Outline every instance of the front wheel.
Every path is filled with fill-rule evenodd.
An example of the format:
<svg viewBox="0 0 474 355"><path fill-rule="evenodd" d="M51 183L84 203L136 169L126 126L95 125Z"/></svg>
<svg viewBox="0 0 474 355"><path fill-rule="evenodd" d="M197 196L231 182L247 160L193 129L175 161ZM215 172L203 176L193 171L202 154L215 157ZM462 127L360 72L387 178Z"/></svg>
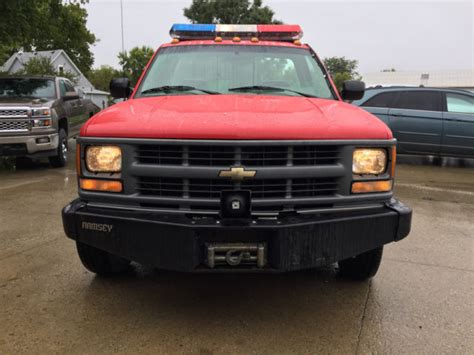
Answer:
<svg viewBox="0 0 474 355"><path fill-rule="evenodd" d="M60 129L59 132L59 141L57 150L56 155L49 158L50 164L54 167L62 167L66 166L68 157L67 155L68 153L68 139L66 131L64 129Z"/></svg>
<svg viewBox="0 0 474 355"><path fill-rule="evenodd" d="M77 251L82 263L86 269L101 276L110 276L123 273L129 269L130 261L111 254L107 252L88 245L80 242L76 242Z"/></svg>
<svg viewBox="0 0 474 355"><path fill-rule="evenodd" d="M356 256L339 262L339 274L344 277L355 280L365 280L374 276L377 272L379 268L381 262L383 251L383 246L378 248L374 249Z"/></svg>

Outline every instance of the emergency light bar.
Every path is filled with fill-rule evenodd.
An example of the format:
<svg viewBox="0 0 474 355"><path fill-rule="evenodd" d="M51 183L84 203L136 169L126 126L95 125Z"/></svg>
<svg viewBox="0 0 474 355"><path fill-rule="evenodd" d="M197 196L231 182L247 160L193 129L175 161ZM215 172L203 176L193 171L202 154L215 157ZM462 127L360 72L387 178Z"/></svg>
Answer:
<svg viewBox="0 0 474 355"><path fill-rule="evenodd" d="M215 39L216 37L227 38L227 39L235 37L248 38L256 37L261 40L288 41L298 40L302 38L303 32L299 25L242 25L212 24L174 24L170 30L170 36L179 40L194 39Z"/></svg>

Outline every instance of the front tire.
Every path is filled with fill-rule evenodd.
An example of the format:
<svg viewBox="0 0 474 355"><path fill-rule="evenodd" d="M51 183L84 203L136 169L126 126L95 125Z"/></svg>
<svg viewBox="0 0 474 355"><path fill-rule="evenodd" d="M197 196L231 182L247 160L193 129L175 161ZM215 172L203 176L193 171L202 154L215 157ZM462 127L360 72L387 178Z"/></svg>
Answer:
<svg viewBox="0 0 474 355"><path fill-rule="evenodd" d="M343 277L354 280L365 280L375 276L379 268L382 259L383 249L383 245L382 247L374 249L356 256L339 262L339 274Z"/></svg>
<svg viewBox="0 0 474 355"><path fill-rule="evenodd" d="M49 156L49 161L52 166L57 168L66 166L68 158L68 139L66 131L64 129L60 129L59 132L59 141L57 151L57 155L50 157Z"/></svg>
<svg viewBox="0 0 474 355"><path fill-rule="evenodd" d="M80 242L76 242L77 252L82 263L86 269L101 276L111 276L126 272L130 266L130 261L111 254L107 252L88 245Z"/></svg>

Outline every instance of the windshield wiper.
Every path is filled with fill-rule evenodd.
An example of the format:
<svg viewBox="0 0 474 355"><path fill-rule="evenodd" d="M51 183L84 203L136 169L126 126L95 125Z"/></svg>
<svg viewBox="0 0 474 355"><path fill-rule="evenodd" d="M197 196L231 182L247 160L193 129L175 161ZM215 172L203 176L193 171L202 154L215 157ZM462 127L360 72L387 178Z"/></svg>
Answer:
<svg viewBox="0 0 474 355"><path fill-rule="evenodd" d="M270 86L256 85L252 85L254 86L246 86L231 88L228 89L228 91L233 91L237 92L241 91L241 92L258 90L256 91L270 91L283 92L285 91L295 93L301 96L308 97L317 97L317 96L289 89Z"/></svg>
<svg viewBox="0 0 474 355"><path fill-rule="evenodd" d="M198 88L191 86L176 85L174 86L167 85L163 86L147 89L141 92L140 94L158 93L161 92L167 93L174 92L199 91L204 93L213 95L217 94L221 94L221 93L213 91Z"/></svg>

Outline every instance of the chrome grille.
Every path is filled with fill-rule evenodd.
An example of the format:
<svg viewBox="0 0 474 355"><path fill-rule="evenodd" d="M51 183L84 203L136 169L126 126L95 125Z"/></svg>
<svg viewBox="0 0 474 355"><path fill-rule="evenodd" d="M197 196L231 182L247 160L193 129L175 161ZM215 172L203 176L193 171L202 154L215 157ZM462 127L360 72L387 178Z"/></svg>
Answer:
<svg viewBox="0 0 474 355"><path fill-rule="evenodd" d="M16 121L6 120L0 120L0 131L6 132L17 131L17 132L24 131L28 131L30 128L30 122L27 120Z"/></svg>
<svg viewBox="0 0 474 355"><path fill-rule="evenodd" d="M138 179L137 190L143 196L175 197L180 198L202 198L219 199L222 191L229 190L250 190L252 198L262 199L269 198L313 197L322 196L332 196L337 192L338 184L336 180L332 178L312 178L306 179L302 178L292 179L264 179L250 180L239 182L234 182L230 180L214 179L187 179L155 177L142 177Z"/></svg>
<svg viewBox="0 0 474 355"><path fill-rule="evenodd" d="M192 145L187 146L169 145L139 145L136 151L136 158L138 162L143 164L164 165L209 166L249 166L253 167L317 165L336 164L339 158L339 147L330 145L305 145L285 146L287 145L251 146L246 145L238 146Z"/></svg>
<svg viewBox="0 0 474 355"><path fill-rule="evenodd" d="M28 117L28 110L26 109L0 109L0 118L3 117Z"/></svg>

